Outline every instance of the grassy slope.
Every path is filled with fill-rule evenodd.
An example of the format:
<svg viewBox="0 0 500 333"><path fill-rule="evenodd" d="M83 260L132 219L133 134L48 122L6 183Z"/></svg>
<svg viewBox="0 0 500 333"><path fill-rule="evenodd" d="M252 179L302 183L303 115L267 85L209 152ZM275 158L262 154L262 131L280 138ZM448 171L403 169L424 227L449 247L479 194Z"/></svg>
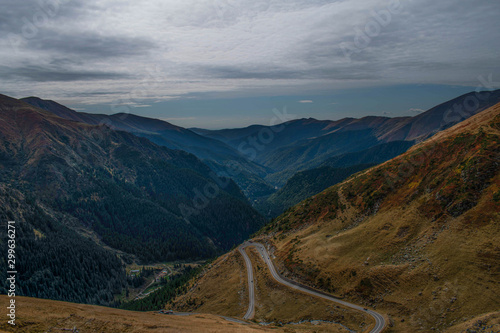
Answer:
<svg viewBox="0 0 500 333"><path fill-rule="evenodd" d="M71 331L75 328L81 333L99 332L114 333L130 333L149 332L153 333L168 332L232 333L237 332L268 332L272 330L253 324L246 325L232 322L213 315L203 314L188 316L178 316L166 315L150 312L135 312L102 307L23 297L16 297L16 326L12 327L4 319L0 324L0 332L52 332ZM8 296L0 296L1 304L8 304ZM273 330L274 333L282 330Z"/></svg>
<svg viewBox="0 0 500 333"><path fill-rule="evenodd" d="M439 134L399 157L371 169L304 201L285 213L264 229L258 240L273 245L279 268L285 274L355 302L373 307L391 317L389 332L439 331L460 332L464 329L498 324L500 266L500 231L498 227L500 219L500 176L499 172L500 132L500 104ZM198 290L210 288L212 292L223 291L226 285L214 275L215 281L199 281ZM284 303L279 311L293 308L294 304ZM212 304L208 299L204 305L208 309Z"/></svg>
<svg viewBox="0 0 500 333"><path fill-rule="evenodd" d="M352 330L357 330L362 331L372 324L371 318L365 316L361 313L356 312L341 306L337 306L331 302L297 291L276 282L272 277L267 266L255 249L249 248L247 252L251 260L255 271L256 291L256 306L255 319L259 322L289 323L306 322L317 320L326 321L314 329L318 332L348 332L347 327Z"/></svg>
<svg viewBox="0 0 500 333"><path fill-rule="evenodd" d="M211 264L207 271L201 275L197 281L193 281L188 292L175 300L175 303L166 306L180 311L192 311L202 313L216 313L222 315L236 317L243 317L248 305L248 289L246 268L243 259L236 249L221 257Z"/></svg>
<svg viewBox="0 0 500 333"><path fill-rule="evenodd" d="M299 204L265 229L268 239L276 248L276 253L284 271L311 284L344 296L354 301L376 307L392 317L395 325L392 331L430 330L434 328L442 330L478 316L500 309L499 287L500 231L498 227L500 207L500 175L499 171L500 143L500 104L415 147L405 154Z"/></svg>
<svg viewBox="0 0 500 333"><path fill-rule="evenodd" d="M270 276L266 266L252 250L248 252L253 264L256 283L256 313L254 319L260 322L275 323L269 326L275 328L283 323L287 332L311 332L311 326L318 332L348 332L339 323L351 328L357 329L361 323L365 327L371 324L368 318L364 318L361 314L333 305L328 302L294 291L275 282ZM186 294L179 297L166 307L182 312L211 313L238 318L242 318L248 307L248 288L246 268L243 259L237 250L234 250L216 260L202 276L192 283L191 288ZM323 323L312 326L309 320L318 320L333 321L337 323ZM295 324L303 320L308 321L299 325Z"/></svg>

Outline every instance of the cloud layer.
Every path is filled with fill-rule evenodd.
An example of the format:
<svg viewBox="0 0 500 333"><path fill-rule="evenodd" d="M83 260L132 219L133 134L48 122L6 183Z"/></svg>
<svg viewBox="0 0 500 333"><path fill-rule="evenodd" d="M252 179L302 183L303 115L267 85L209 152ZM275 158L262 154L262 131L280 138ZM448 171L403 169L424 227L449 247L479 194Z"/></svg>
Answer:
<svg viewBox="0 0 500 333"><path fill-rule="evenodd" d="M125 0L3 0L0 16L0 84L2 92L20 96L36 94L82 103L109 103L134 94L134 100L147 103L196 94L213 94L233 96L272 95L332 91L336 89L402 84L439 84L476 86L478 75L499 77L500 31L498 20L500 5L498 1L445 0L441 1L421 0L247 0L152 0L145 2Z"/></svg>

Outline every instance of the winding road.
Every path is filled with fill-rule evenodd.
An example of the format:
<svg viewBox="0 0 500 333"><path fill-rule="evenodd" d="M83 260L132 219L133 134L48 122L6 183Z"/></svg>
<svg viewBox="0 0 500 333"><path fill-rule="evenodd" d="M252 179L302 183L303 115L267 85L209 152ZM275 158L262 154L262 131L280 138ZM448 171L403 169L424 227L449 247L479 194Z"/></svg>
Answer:
<svg viewBox="0 0 500 333"><path fill-rule="evenodd" d="M250 260L245 251L245 247L255 247L261 255L266 263L274 279L278 282L288 287L314 296L319 297L367 314L371 316L375 321L375 325L369 333L379 333L383 331L386 325L384 317L380 314L376 312L348 302L344 301L322 292L313 289L282 277L277 271L272 261L266 248L262 244L253 242L244 242L238 249L244 258L248 274L249 296L249 308L243 319L252 319L254 315L255 304L254 281L252 265Z"/></svg>
<svg viewBox="0 0 500 333"><path fill-rule="evenodd" d="M246 265L248 277L249 295L249 306L247 311L243 318L243 319L248 320L252 319L254 315L255 311L255 303L254 282L252 264L248 256L244 250L246 246L242 245L238 248L239 251L242 255L244 259Z"/></svg>

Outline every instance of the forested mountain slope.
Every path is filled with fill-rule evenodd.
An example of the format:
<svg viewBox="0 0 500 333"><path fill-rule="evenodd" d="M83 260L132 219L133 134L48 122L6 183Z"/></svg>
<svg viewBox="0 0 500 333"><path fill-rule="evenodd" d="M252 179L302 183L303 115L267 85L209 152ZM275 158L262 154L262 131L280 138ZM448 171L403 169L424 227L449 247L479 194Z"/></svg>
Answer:
<svg viewBox="0 0 500 333"><path fill-rule="evenodd" d="M288 180L285 186L272 195L263 202L256 206L257 209L267 216L271 218L275 217L283 213L286 209L295 205L303 200L316 194L344 180L353 174L373 166L372 164L359 164L345 168L337 168L325 166L300 172L297 173Z"/></svg>
<svg viewBox="0 0 500 333"><path fill-rule="evenodd" d="M261 227L265 221L249 204L241 191L233 181L218 177L196 157L187 153L158 146L143 138L124 132L111 130L106 126L92 126L64 119L15 99L1 95L0 100L0 180L3 220L14 219L19 223L20 237L25 237L27 243L20 241L25 264L19 268L20 276L33 282L24 284L23 288L40 283L54 283L60 287L43 288L45 293L55 292L58 298L76 301L91 301L98 296L98 288L109 289L108 285L96 284L94 294L63 297L58 295L72 295L68 290L77 287L73 274L81 270L86 271L81 277L87 279L102 278L119 289L121 264L114 255L104 254L104 249L76 234L89 234L99 238L99 242L122 252L126 257L132 255L142 262L205 258L213 256L239 243ZM67 271L68 275L58 272L66 266L75 268ZM104 258L92 266L93 255ZM53 263L48 263L49 255L57 255ZM44 297L33 292L26 290L24 294ZM71 264L72 260L79 260L80 264Z"/></svg>
<svg viewBox="0 0 500 333"><path fill-rule="evenodd" d="M115 130L125 131L147 139L159 145L172 149L182 150L193 154L204 162L220 175L228 175L235 181L250 199L264 195L268 195L274 192L273 188L263 180L268 170L264 167L247 159L237 150L220 141L202 136L189 130L158 119L149 118L127 113L120 113L111 115L77 112L51 100L45 100L35 97L22 98L24 102L51 112L63 118L93 125L105 125Z"/></svg>
<svg viewBox="0 0 500 333"><path fill-rule="evenodd" d="M256 156L255 161L270 169L266 178L268 182L282 187L292 175L297 172L318 167L328 160L340 155L351 153L357 153L382 144L396 142L408 142L410 145L425 140L440 131L450 127L500 102L500 90L495 91L473 92L463 95L432 108L414 117L398 117L394 118L371 116L359 119L347 118L335 121L310 119L298 119L274 126L263 126L257 125L239 129L211 130L193 129L198 133L208 137L218 139L233 147L240 147ZM272 133L272 140L258 141L259 137L268 138L268 133ZM377 158L377 153L373 151L375 155L367 158L372 159ZM254 141L258 143L252 145Z"/></svg>
<svg viewBox="0 0 500 333"><path fill-rule="evenodd" d="M226 249L236 244L261 225L263 221L247 202L244 196L234 182L214 176L210 169L194 156L181 151L164 148L125 132L114 131L105 126L93 126L66 120L8 97L2 97L0 107L0 123L3 181L26 193L33 193L35 197L60 210L76 217L85 225L98 232L105 242L111 246L147 259L209 256L219 250Z"/></svg>

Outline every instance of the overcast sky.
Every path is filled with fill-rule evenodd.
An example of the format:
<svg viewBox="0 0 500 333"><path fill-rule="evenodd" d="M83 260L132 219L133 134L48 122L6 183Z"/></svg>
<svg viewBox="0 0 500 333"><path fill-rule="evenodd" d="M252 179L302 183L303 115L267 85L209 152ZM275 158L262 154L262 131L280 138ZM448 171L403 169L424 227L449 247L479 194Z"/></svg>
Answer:
<svg viewBox="0 0 500 333"><path fill-rule="evenodd" d="M150 0L146 1L116 0L0 0L0 92L14 97L37 96L58 101L75 108L92 112L113 113L122 111L163 118L184 126L225 127L262 123L273 116L271 109L286 107L301 116L335 119L350 115L409 115L481 85L479 77L495 82L500 81L500 23L500 2L489 0L413 0L407 1L379 0ZM364 95L372 97L360 102Z"/></svg>

